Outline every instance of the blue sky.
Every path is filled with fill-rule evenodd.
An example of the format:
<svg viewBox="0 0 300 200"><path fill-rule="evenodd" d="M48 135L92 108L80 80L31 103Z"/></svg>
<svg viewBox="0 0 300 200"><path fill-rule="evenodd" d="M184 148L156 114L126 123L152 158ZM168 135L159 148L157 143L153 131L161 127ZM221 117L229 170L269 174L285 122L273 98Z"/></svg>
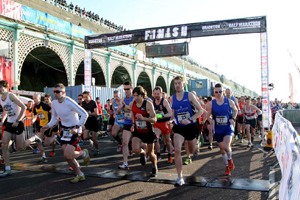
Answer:
<svg viewBox="0 0 300 200"><path fill-rule="evenodd" d="M198 22L258 16L267 15L267 21L269 52L269 67L270 83L274 83L275 89L270 91L271 99L278 98L287 101L289 96L288 73L292 74L295 89L297 90L295 100L300 101L300 90L298 86L300 85L300 75L296 69L294 62L300 67L300 39L299 35L300 29L299 23L300 13L298 10L300 2L296 0L288 0L284 1L272 0L254 0L250 1L230 0L155 0L91 0L85 1L79 0L67 1L96 13L100 16L126 28L133 29L171 25ZM224 74L226 78L233 80L261 94L260 55L260 34L244 34L242 35L218 36L212 37L192 38L190 42L190 57L195 59L204 66L220 74ZM293 57L293 61L288 53L288 49Z"/></svg>

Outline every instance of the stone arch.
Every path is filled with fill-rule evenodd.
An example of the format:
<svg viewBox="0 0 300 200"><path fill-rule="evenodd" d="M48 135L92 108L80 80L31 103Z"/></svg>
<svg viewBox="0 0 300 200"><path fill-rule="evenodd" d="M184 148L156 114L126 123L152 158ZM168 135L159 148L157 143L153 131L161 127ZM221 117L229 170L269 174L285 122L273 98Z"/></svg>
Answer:
<svg viewBox="0 0 300 200"><path fill-rule="evenodd" d="M147 73L143 71L142 72L141 71L137 77L137 86L139 85L143 86L143 87L147 92L148 96L152 96L152 88L151 79L148 74L149 73ZM149 84L145 82L142 81L148 81L151 83Z"/></svg>
<svg viewBox="0 0 300 200"><path fill-rule="evenodd" d="M161 86L163 90L163 92L167 92L167 83L166 78L165 80L163 76L158 76L157 80L156 78L156 82L155 86Z"/></svg>
<svg viewBox="0 0 300 200"><path fill-rule="evenodd" d="M121 61L113 59L113 56L111 59L110 72L110 76L109 80L111 81L115 70L119 67L124 67L128 73L131 81L133 81L133 74L132 65L129 64L124 62L125 61Z"/></svg>
<svg viewBox="0 0 300 200"><path fill-rule="evenodd" d="M78 69L78 68L84 59L84 51L79 49L75 49L74 52L73 69L73 75L74 73L73 82L75 83L76 74ZM106 62L106 58L97 54L96 54L93 52L92 60L95 60L98 64L103 72L105 84L107 81Z"/></svg>
<svg viewBox="0 0 300 200"><path fill-rule="evenodd" d="M152 76L152 69L151 69L144 67L138 66L136 69L136 82L137 84L137 80L141 73L144 72L147 74L150 80L151 86L153 85Z"/></svg>
<svg viewBox="0 0 300 200"><path fill-rule="evenodd" d="M18 47L18 57L19 55L18 62L18 79L20 80L22 66L28 54L34 49L38 47L42 47L45 46L45 40L40 39L29 36L24 34L20 34L20 37ZM55 52L61 60L63 64L65 69L68 82L69 84L70 82L69 72L70 54L70 47L66 46L50 41L48 47L49 48Z"/></svg>

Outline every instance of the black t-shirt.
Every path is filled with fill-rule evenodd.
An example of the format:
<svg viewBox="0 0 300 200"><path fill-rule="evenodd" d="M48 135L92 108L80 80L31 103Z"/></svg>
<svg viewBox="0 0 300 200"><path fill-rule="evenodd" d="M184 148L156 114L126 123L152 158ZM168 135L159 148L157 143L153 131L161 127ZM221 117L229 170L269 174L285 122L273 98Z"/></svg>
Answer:
<svg viewBox="0 0 300 200"><path fill-rule="evenodd" d="M95 101L92 100L88 103L87 104L84 100L82 103L82 107L88 112L89 110L91 113L95 113L94 112L95 107L97 110L97 106ZM92 119L96 120L98 118L95 116L89 116L88 119Z"/></svg>

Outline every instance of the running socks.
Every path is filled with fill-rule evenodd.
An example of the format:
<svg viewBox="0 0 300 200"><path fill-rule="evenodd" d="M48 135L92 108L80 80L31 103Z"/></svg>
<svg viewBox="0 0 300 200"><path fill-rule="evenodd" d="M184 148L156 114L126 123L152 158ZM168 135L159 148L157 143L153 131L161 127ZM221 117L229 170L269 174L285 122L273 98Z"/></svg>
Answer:
<svg viewBox="0 0 300 200"><path fill-rule="evenodd" d="M228 160L232 160L232 151L229 151L227 152Z"/></svg>
<svg viewBox="0 0 300 200"><path fill-rule="evenodd" d="M228 166L228 157L226 152L224 155L222 155L223 160L226 166Z"/></svg>

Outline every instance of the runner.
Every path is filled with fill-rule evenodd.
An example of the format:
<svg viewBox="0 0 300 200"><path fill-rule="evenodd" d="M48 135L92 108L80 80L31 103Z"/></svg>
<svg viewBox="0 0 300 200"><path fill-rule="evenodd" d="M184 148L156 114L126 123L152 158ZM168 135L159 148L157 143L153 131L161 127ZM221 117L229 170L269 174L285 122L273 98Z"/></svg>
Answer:
<svg viewBox="0 0 300 200"><path fill-rule="evenodd" d="M78 97L78 105L82 106L83 99L83 95L81 94L79 94Z"/></svg>
<svg viewBox="0 0 300 200"><path fill-rule="evenodd" d="M157 137L158 138L160 138L161 134L163 134L163 139L167 149L168 153L168 163L173 163L172 155L171 154L172 146L170 137L171 133L171 127L169 123L167 123L172 115L172 111L170 105L166 99L162 97L162 93L163 93L162 89L160 86L156 86L153 91L153 96L154 98L153 103L156 114L157 121L154 125L154 130ZM157 156L157 161L161 160L160 152L160 148L159 139L155 144L155 148Z"/></svg>
<svg viewBox="0 0 300 200"><path fill-rule="evenodd" d="M132 114L130 104L133 100L134 97L132 95L132 88L133 90L132 83L129 81L125 81L123 84L123 86L125 93L126 96L122 98L121 102L123 103L124 115L124 124L122 138L123 144L122 148L123 158L123 164L118 167L121 169L129 169L128 166L128 155L132 155L131 146L132 148L131 141L131 135L132 137L131 129L133 116L130 114Z"/></svg>
<svg viewBox="0 0 300 200"><path fill-rule="evenodd" d="M145 165L147 161L144 143L148 144L146 147L152 163L152 170L151 177L156 177L158 172L157 165L157 160L156 156L154 152L154 145L157 140L157 138L153 130L153 127L151 123L156 123L156 118L154 108L152 102L146 100L145 91L142 86L138 86L133 89L133 93L134 101L130 103L130 109L132 112L132 122L131 131L133 132L132 145L133 152L140 155L140 164Z"/></svg>
<svg viewBox="0 0 300 200"><path fill-rule="evenodd" d="M99 147L97 139L97 134L99 126L98 121L97 123L98 109L96 102L91 99L91 95L89 91L84 91L83 93L83 97L84 101L82 101L82 108L86 110L88 114L88 118L85 123L85 129L83 133L83 138L84 140L88 140L91 139L94 145L95 149L94 156L96 157L100 156L99 149ZM92 131L92 137L90 137L90 131Z"/></svg>
<svg viewBox="0 0 300 200"><path fill-rule="evenodd" d="M40 132L40 128L43 126L47 125L49 122L51 117L50 115L51 107L47 104L46 103L41 101L41 96L38 94L33 95L33 97L35 104L33 111L34 116L32 120L32 125L36 120L38 117L40 120L39 126L37 127L36 128L37 133L40 138L43 139L45 135L44 144L40 143L37 143L38 148L42 156L38 163L47 163L48 161L45 154L44 147L48 146L53 142L55 138L50 129L47 131L43 133Z"/></svg>
<svg viewBox="0 0 300 200"><path fill-rule="evenodd" d="M175 186L181 186L185 183L182 176L182 168L181 147L185 140L187 140L189 151L192 155L196 150L196 139L195 137L198 131L198 128L196 124L196 120L203 112L203 110L199 103L193 94L188 92L184 92L185 82L182 76L178 76L174 78L174 83L176 94L172 96L171 100L173 112L173 117L175 120L175 124L173 127L174 137L175 159L175 163L178 176L176 181ZM192 106L193 104L198 111L193 115Z"/></svg>
<svg viewBox="0 0 300 200"><path fill-rule="evenodd" d="M225 175L231 175L230 169L232 171L235 167L233 163L232 156L231 142L234 131L234 121L236 117L237 113L237 109L234 102L230 99L223 96L223 87L219 83L215 85L214 91L215 95L215 99L208 103L206 107L208 114L208 116L212 115L215 123L214 129L215 131L215 137L221 152L224 161L226 166ZM231 110L233 111L231 114Z"/></svg>
<svg viewBox="0 0 300 200"><path fill-rule="evenodd" d="M248 138L248 143L247 147L251 147L253 142L253 136L255 132L256 125L257 121L256 123L257 114L258 115L262 114L262 111L258 109L255 105L251 105L250 102L251 99L248 96L246 99L246 105L245 105L243 110L244 116L245 125L246 129L246 133ZM251 126L251 130L250 132L250 128Z"/></svg>
<svg viewBox="0 0 300 200"><path fill-rule="evenodd" d="M71 180L71 183L76 183L80 181L84 181L85 179L84 173L80 170L79 165L76 159L81 156L83 157L85 166L89 165L90 161L88 150L86 148L82 151L76 151L75 149L80 138L80 134L83 132L81 126L84 124L88 117L88 113L80 106L73 100L65 95L65 86L61 83L57 83L54 87L53 91L55 99L52 103L52 117L49 123L41 128L41 132L44 132L53 127L59 119L61 120L62 136L60 139L60 143L66 160L77 176ZM78 115L80 115L80 121Z"/></svg>
<svg viewBox="0 0 300 200"><path fill-rule="evenodd" d="M262 134L263 132L262 127L263 129L262 124L262 114L259 114L257 118L257 125L259 134ZM256 107L261 110L262 110L262 106L261 99L260 97L257 98L257 102Z"/></svg>
<svg viewBox="0 0 300 200"><path fill-rule="evenodd" d="M209 144L208 149L211 150L213 149L213 145L212 144L213 140L214 122L210 117L211 116L208 116L208 120L204 123L206 123L206 127L208 131L208 138ZM210 102L212 101L212 97L210 96L206 98L208 99L207 100L206 105Z"/></svg>
<svg viewBox="0 0 300 200"><path fill-rule="evenodd" d="M238 102L236 98L232 95L232 92L230 88L227 88L225 91L225 95L226 95L225 97L232 100L237 108L238 108ZM234 136L235 140L238 140L238 131L236 131L237 129L237 125L235 122L234 125L233 125L235 129L234 128L235 132L234 130L235 138ZM231 114L232 116L233 112L231 109ZM232 141L233 143L233 140Z"/></svg>
<svg viewBox="0 0 300 200"><path fill-rule="evenodd" d="M9 83L5 80L0 80L0 90L1 100L0 100L3 111L2 119L0 125L2 128L2 124L5 128L3 135L2 142L2 155L4 159L5 168L3 173L0 176L1 177L11 176L12 174L10 165L9 143L14 133L15 135L17 147L19 150L23 150L27 147L33 142L42 142L40 138L36 135L27 140L24 139L24 125L22 121L21 121L25 115L26 108L23 102L14 94L9 92ZM6 124L3 124L6 119L7 118Z"/></svg>
<svg viewBox="0 0 300 200"><path fill-rule="evenodd" d="M120 137L120 131L122 131L124 122L124 115L125 114L121 113L121 109L120 108L118 112L119 105L120 107L124 107L123 106L121 103L121 95L119 91L120 90L115 90L113 96L114 94L113 104L112 102L113 110L113 114L115 117L114 125L113 125L111 133L112 137L118 142L117 152L121 152L122 148L122 141Z"/></svg>
<svg viewBox="0 0 300 200"><path fill-rule="evenodd" d="M243 111L245 104L245 97L243 96L241 96L239 100L238 118L238 134L240 134L242 132L241 140L240 143L243 143L243 139L245 135L245 129L244 116Z"/></svg>

